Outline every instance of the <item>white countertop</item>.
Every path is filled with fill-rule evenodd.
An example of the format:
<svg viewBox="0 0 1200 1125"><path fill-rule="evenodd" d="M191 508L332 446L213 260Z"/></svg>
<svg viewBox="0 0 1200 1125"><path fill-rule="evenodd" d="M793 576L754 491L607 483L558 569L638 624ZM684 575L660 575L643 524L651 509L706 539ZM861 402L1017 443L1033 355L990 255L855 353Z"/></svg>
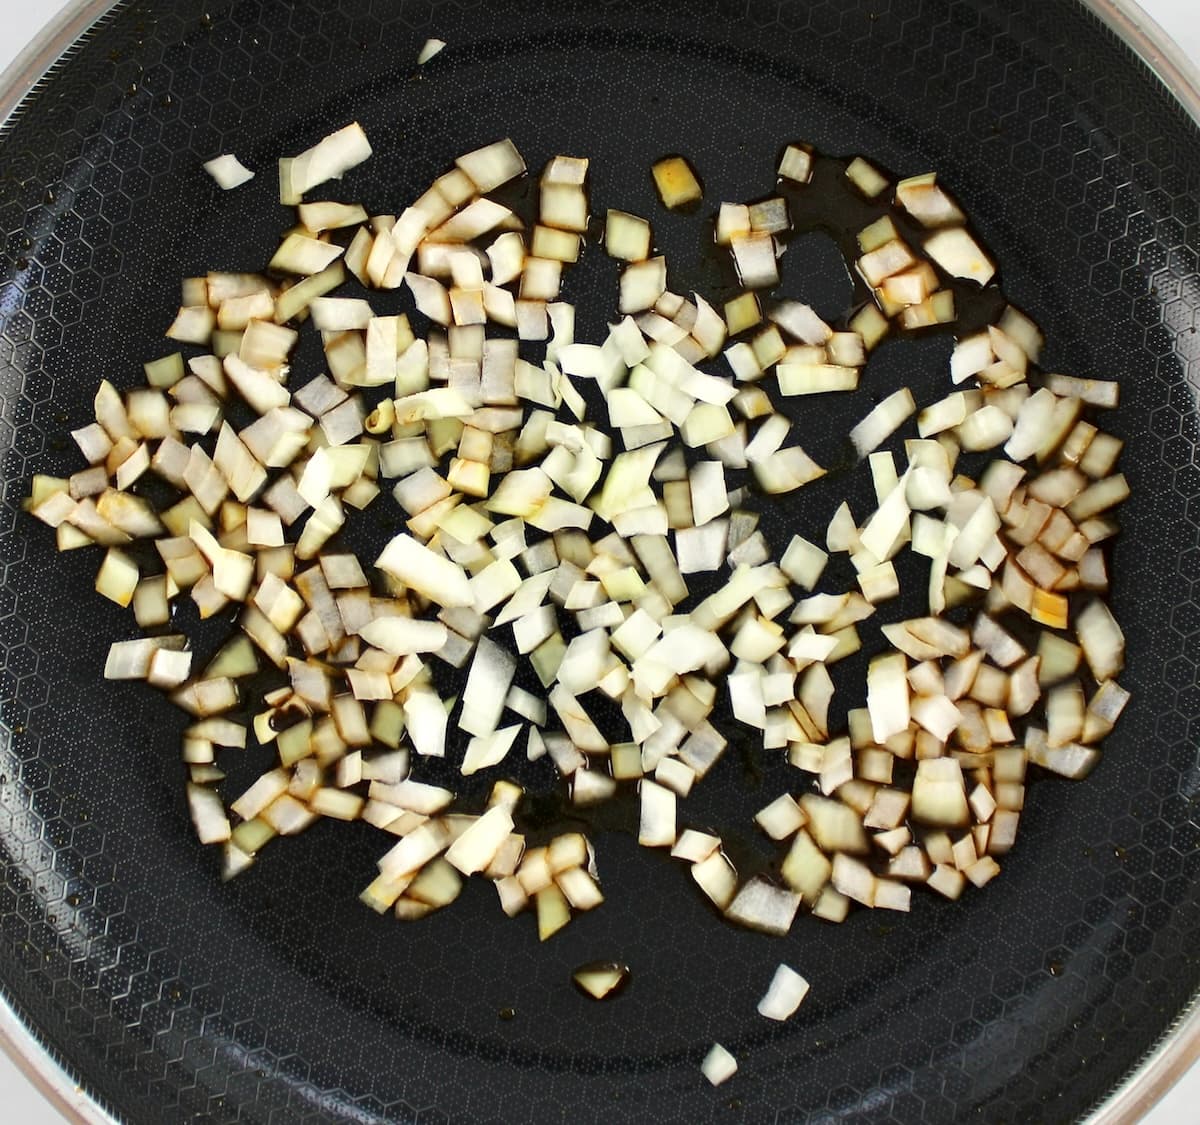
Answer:
<svg viewBox="0 0 1200 1125"><path fill-rule="evenodd" d="M5 1107L3 1117L20 1125L62 1125L62 1118L4 1055L0 1052L0 1101ZM65 7L70 0L41 0L37 5L5 3L4 21L0 26L0 72L37 32ZM1195 61L1200 62L1200 20L1196 19L1195 0L1141 0L1142 5L1176 40ZM1189 1125L1197 1120L1196 1106L1200 1101L1200 1067L1199 1063L1146 1117L1143 1125Z"/></svg>

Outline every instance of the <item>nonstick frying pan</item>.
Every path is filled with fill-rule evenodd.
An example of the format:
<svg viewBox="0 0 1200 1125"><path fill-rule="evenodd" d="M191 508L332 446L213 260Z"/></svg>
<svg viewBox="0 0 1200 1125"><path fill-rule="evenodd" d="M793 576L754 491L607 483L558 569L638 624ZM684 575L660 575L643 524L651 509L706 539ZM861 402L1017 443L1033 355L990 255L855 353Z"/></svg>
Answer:
<svg viewBox="0 0 1200 1125"><path fill-rule="evenodd" d="M83 1092L85 1116L139 1122L644 1121L1061 1122L1104 1111L1133 1113L1129 1078L1154 1055L1160 1073L1183 1063L1199 986L1200 470L1197 453L1200 382L1200 140L1196 94L1176 75L1178 101L1129 44L1121 9L1056 0L676 0L671 3L366 0L141 0L79 8L96 16L0 127L0 564L0 988L13 1016ZM786 941L735 930L715 919L681 873L616 832L598 839L608 903L540 947L529 925L501 917L484 885L417 926L377 917L354 902L381 848L373 833L326 824L266 854L253 872L223 887L216 857L195 845L182 796L181 717L154 693L101 681L104 652L133 622L91 593L95 558L54 554L52 539L18 509L32 473L70 471L69 430L85 422L101 376L126 386L159 353L181 275L261 265L286 216L274 201L273 161L357 117L378 153L343 189L379 212L402 204L456 153L511 133L534 168L559 151L593 158L593 203L651 213L669 257L703 272L695 229L656 210L647 165L665 152L686 152L703 175L709 205L767 191L780 144L802 138L833 154L867 153L900 174L934 169L962 198L1000 262L1005 291L1048 330L1047 367L1122 380L1122 404L1111 425L1129 443L1123 467L1134 487L1114 559L1114 607L1127 632L1133 703L1088 782L1032 785L1018 845L994 884L954 905L921 894L908 917L859 911L837 929L804 918ZM776 963L786 958L813 981L812 995L791 1023L765 1026L753 1007ZM945 363L948 337L874 360L863 402ZM758 808L777 774L740 770L732 757L703 809L712 815ZM632 984L614 1003L592 1005L568 986L572 968L601 956L631 964ZM232 149L261 174L249 188L225 196L201 173L200 161ZM696 1066L714 1038L740 1058L737 1079L713 1091ZM798 501L772 515L777 530L818 518ZM585 272L576 295L596 303L612 279ZM418 73L416 51L433 34L450 46ZM850 418L816 415L812 429L844 432Z"/></svg>

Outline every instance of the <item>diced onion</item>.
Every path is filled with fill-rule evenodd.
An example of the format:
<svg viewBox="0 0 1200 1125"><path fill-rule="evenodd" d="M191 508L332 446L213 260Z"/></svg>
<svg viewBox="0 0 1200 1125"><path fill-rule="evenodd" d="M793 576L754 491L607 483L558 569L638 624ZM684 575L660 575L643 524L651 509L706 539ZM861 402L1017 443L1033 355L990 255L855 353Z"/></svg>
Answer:
<svg viewBox="0 0 1200 1125"><path fill-rule="evenodd" d="M253 179L255 174L244 166L234 154L225 154L205 162L204 168L219 186L224 190L230 190L246 183Z"/></svg>
<svg viewBox="0 0 1200 1125"><path fill-rule="evenodd" d="M809 993L809 982L795 970L782 963L773 976L766 994L758 1003L758 1015L781 1021L791 1018Z"/></svg>
<svg viewBox="0 0 1200 1125"><path fill-rule="evenodd" d="M423 45L418 55L417 60L417 65L423 65L429 61L443 50L447 44L443 41L435 38L429 38Z"/></svg>
<svg viewBox="0 0 1200 1125"><path fill-rule="evenodd" d="M637 789L640 843L686 862L698 890L734 924L786 935L801 907L833 923L860 906L908 912L914 883L953 899L992 880L1015 841L1029 763L1072 780L1087 776L1131 696L1119 682L1126 640L1103 595L1111 583L1104 548L1131 486L1117 464L1124 444L1094 420L1119 403L1118 383L1041 371L1042 332L1013 305L956 340L948 365L953 391L919 411L908 387L892 387L849 434L871 473L867 492L827 513L824 546L794 533L776 562L776 528L750 497L791 493L826 474L801 445L809 412L783 412L776 398L854 392L871 354L889 334L956 322L962 287L942 288L944 274L990 286L997 268L933 172L889 182L861 157L844 171L876 216L857 233L856 271L872 292L834 323L799 301L772 297L805 184L826 176L828 161L800 143L783 149L780 193L719 207L713 234L730 255L742 287L720 303L672 290L648 220L614 208L604 215L604 248L619 264L618 320L594 342L582 334L596 319L562 292L592 233L588 158L558 154L545 164L523 215L489 194L527 172L509 138L470 151L394 215L303 196L372 155L364 130L352 123L280 165L280 200L299 209L263 274L216 272L185 279L167 336L205 354L169 353L142 364L146 387L123 393L101 381L91 422L72 431L87 467L66 477L35 476L26 507L66 549L100 546L96 589L155 635L113 643L104 677L147 680L193 718L182 740L189 811L201 842L221 844L223 878L245 871L273 837L300 834L319 819L363 821L392 841L361 900L410 922L451 904L473 874L493 881L504 913L533 912L541 941L604 902L591 842L574 830L527 848L523 789L501 778L468 814L453 791L419 779L433 757L461 778L507 767L515 745L559 775L579 810ZM716 834L687 827L682 803L725 754L727 713L805 777L775 787L753 819L780 848L779 880L738 874ZM869 642L857 628L901 593L909 551L928 560L926 615L885 619L860 698L838 699L830 669ZM387 488L396 507L371 572L334 539ZM171 624L181 596L207 621L228 617L236 631L203 667ZM225 810L223 752L246 748L250 732L273 761ZM677 155L651 169L663 204L682 209L704 196L697 174ZM789 1019L809 990L803 977L781 964L758 1008L768 1019ZM594 999L613 994L628 971L606 962L580 968L575 982ZM410 290L416 319L342 291L348 275L367 289ZM252 178L232 155L205 165L226 189ZM737 1069L731 1054L715 1044L703 1068L714 1085ZM294 377L310 360L302 336L317 334L325 375ZM159 509L145 485L157 475L176 497ZM844 553L852 570L827 576L828 554ZM417 59L424 66L446 44L429 39ZM461 695L446 692L447 668L462 676ZM896 437L914 415L918 439ZM688 574L711 586L693 598Z"/></svg>
<svg viewBox="0 0 1200 1125"><path fill-rule="evenodd" d="M737 1062L733 1055L718 1043L713 1043L701 1065L701 1070L705 1077L713 1086L717 1086L725 1082L737 1072Z"/></svg>

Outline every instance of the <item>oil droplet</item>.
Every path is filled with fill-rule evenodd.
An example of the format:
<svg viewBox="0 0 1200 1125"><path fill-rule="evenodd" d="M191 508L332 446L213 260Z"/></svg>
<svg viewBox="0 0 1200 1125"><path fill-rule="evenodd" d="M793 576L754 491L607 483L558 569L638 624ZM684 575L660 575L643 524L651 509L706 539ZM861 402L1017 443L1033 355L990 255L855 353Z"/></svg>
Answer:
<svg viewBox="0 0 1200 1125"><path fill-rule="evenodd" d="M514 1019L516 1015L515 1009L511 1007L503 1007L498 1013L498 1018L503 1021L510 1021Z"/></svg>
<svg viewBox="0 0 1200 1125"><path fill-rule="evenodd" d="M1048 970L1052 976L1057 977L1063 973L1064 967L1061 961L1055 960L1049 963Z"/></svg>

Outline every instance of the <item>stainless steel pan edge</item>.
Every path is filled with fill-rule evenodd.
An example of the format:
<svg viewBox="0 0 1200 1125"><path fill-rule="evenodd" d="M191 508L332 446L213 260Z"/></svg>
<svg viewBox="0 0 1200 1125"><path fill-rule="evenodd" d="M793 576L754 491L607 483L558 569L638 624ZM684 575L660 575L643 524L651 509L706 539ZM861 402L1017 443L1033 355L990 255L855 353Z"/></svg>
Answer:
<svg viewBox="0 0 1200 1125"><path fill-rule="evenodd" d="M1198 996L1156 1047L1090 1117L1087 1125L1135 1125L1200 1058L1200 1000ZM71 49L102 22L123 7L127 0L73 0L0 75L0 123L6 122L49 72L70 58ZM1200 70L1134 0L1080 0L1152 71L1192 118L1200 124ZM26 1077L69 1121L81 1125L119 1125L116 1119L99 1106L50 1055L7 1002L0 998L0 1046Z"/></svg>

